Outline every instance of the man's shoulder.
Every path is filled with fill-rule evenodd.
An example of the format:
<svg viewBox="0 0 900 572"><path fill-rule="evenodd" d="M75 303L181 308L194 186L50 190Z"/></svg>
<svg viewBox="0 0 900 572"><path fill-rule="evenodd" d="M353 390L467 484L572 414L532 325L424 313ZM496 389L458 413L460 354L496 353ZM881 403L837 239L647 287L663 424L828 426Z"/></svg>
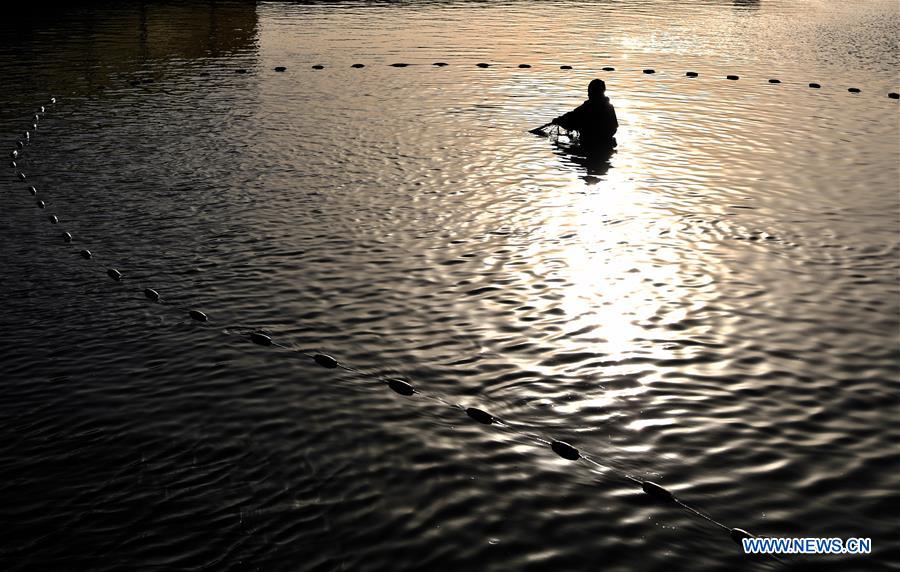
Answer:
<svg viewBox="0 0 900 572"><path fill-rule="evenodd" d="M612 108L612 102L607 98L601 101L584 100L584 103L579 106L579 109L598 111L607 109Z"/></svg>

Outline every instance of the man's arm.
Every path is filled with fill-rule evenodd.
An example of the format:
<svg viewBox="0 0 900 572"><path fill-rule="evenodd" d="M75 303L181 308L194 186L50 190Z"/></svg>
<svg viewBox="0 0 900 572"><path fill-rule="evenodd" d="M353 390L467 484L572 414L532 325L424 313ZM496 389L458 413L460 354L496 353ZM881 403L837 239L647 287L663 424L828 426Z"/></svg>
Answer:
<svg viewBox="0 0 900 572"><path fill-rule="evenodd" d="M552 123L561 127L567 130L579 130L583 122L582 116L584 113L584 103L581 106L554 119Z"/></svg>
<svg viewBox="0 0 900 572"><path fill-rule="evenodd" d="M611 120L612 132L614 135L619 126L616 113L614 108L610 103L610 112Z"/></svg>

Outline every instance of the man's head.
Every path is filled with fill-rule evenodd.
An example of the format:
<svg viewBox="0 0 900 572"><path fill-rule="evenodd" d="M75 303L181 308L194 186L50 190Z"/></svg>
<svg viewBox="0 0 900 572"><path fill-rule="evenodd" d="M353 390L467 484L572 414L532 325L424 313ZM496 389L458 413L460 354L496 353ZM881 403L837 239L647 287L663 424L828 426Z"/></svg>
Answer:
<svg viewBox="0 0 900 572"><path fill-rule="evenodd" d="M588 90L588 94L589 100L596 101L601 101L604 97L606 86L604 81L599 79L594 79L589 83Z"/></svg>

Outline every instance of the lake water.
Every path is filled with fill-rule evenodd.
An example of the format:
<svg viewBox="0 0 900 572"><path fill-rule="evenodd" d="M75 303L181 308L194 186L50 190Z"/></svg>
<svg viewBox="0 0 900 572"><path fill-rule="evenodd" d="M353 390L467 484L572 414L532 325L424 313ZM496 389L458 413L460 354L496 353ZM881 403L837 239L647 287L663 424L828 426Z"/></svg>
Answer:
<svg viewBox="0 0 900 572"><path fill-rule="evenodd" d="M900 150L898 111L900 8L894 0L842 3L825 0L560 2L271 3L76 3L60 10L20 7L0 23L0 130L10 152L40 105L48 106L22 155L0 182L0 515L3 570L607 570L898 570L900 485ZM561 143L526 132L580 103L593 77L603 77L621 122L616 153L586 162ZM724 529L678 506L645 495L635 480L652 480L718 522L763 536L872 538L871 556L745 557ZM573 444L594 462L560 459L545 443L554 438ZM460 407L478 407L505 421L505 426L477 424ZM383 385L387 378L407 379L419 393L404 397ZM313 351L333 355L346 369L323 369L308 357ZM251 331L266 332L280 347L253 345ZM148 286L162 295L156 304L141 293ZM188 309L206 312L206 323L190 319Z"/></svg>

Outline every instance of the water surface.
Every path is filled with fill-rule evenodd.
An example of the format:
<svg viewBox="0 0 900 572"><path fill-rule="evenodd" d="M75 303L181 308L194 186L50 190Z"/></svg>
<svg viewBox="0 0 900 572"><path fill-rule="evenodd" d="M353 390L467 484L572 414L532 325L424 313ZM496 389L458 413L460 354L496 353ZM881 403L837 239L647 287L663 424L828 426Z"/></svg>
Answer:
<svg viewBox="0 0 900 572"><path fill-rule="evenodd" d="M900 11L894 2L620 2L234 3L87 5L48 14L26 11L2 24L0 126L10 145L52 93L56 98L20 162L26 184L6 170L0 205L0 352L5 392L0 404L0 491L3 569L430 570L876 570L898 563L898 414L900 187L897 90ZM749 558L715 525L644 495L625 474L658 482L721 522L767 536L872 537L870 557ZM526 132L581 102L592 77L604 78L621 123L616 152L587 164L564 146ZM298 352L324 351L361 372L321 369L297 352L253 346L241 333L259 329ZM569 441L602 465L564 461L528 433ZM517 432L479 425L434 397L466 407L480 407L515 425ZM421 393L403 398L377 382L385 376L409 379ZM211 321L200 325L175 308L201 308ZM144 286L158 289L166 304L152 304L139 293ZM34 183L48 208L36 209L26 185ZM106 266L125 274L122 284L107 279Z"/></svg>

